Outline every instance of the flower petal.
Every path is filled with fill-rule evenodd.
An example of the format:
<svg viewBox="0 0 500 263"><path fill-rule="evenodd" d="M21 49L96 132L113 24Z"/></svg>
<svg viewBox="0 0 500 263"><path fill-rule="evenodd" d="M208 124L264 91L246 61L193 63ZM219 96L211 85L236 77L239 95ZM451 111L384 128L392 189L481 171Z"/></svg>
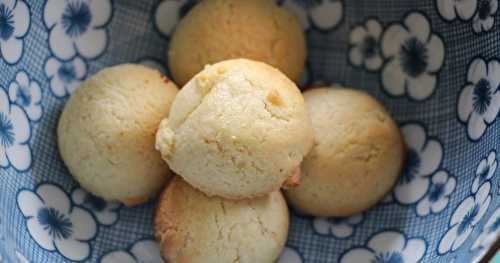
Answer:
<svg viewBox="0 0 500 263"><path fill-rule="evenodd" d="M111 17L112 9L111 1L109 0L102 0L98 1L90 1L90 9L92 18L90 26L95 27L100 27L108 23Z"/></svg>
<svg viewBox="0 0 500 263"><path fill-rule="evenodd" d="M417 37L421 42L425 43L429 40L430 32L430 25L426 17L419 13L413 13L409 15L405 19L404 23L409 30L408 30L411 35Z"/></svg>
<svg viewBox="0 0 500 263"><path fill-rule="evenodd" d="M395 198L400 202L404 204L410 204L414 203L423 197L427 191L429 186L429 179L417 176L413 180L408 183L403 183L401 182L397 184L394 190Z"/></svg>
<svg viewBox="0 0 500 263"><path fill-rule="evenodd" d="M365 39L368 34L364 27L360 26L358 26L352 30L350 34L350 44L355 45L360 44Z"/></svg>
<svg viewBox="0 0 500 263"><path fill-rule="evenodd" d="M489 2L490 6L490 15L494 15L497 12L498 8L498 0L492 0Z"/></svg>
<svg viewBox="0 0 500 263"><path fill-rule="evenodd" d="M343 223L344 224L335 224L331 226L331 231L334 236L338 238L344 238L348 237L352 235L354 231L353 227L347 224Z"/></svg>
<svg viewBox="0 0 500 263"><path fill-rule="evenodd" d="M424 240L415 238L408 240L408 241L402 253L404 260L405 263L414 263L419 262L422 257L423 257L426 250L426 245Z"/></svg>
<svg viewBox="0 0 500 263"><path fill-rule="evenodd" d="M75 204L80 205L81 205L84 203L85 197L86 197L88 193L84 190L82 188L78 188L74 190L73 191L71 194L71 198Z"/></svg>
<svg viewBox="0 0 500 263"><path fill-rule="evenodd" d="M103 263L137 263L137 262L128 252L124 251L115 251L105 255L101 260L100 262Z"/></svg>
<svg viewBox="0 0 500 263"><path fill-rule="evenodd" d="M65 86L59 77L53 77L50 82L50 87L55 96L59 97L63 97L67 94L66 91Z"/></svg>
<svg viewBox="0 0 500 263"><path fill-rule="evenodd" d="M24 144L15 144L5 149L7 157L10 162L11 165L16 169L20 171L25 171L30 167L32 159L31 152L31 151L28 145Z"/></svg>
<svg viewBox="0 0 500 263"><path fill-rule="evenodd" d="M454 251L460 247L467 239L471 233L472 232L472 228L470 227L466 227L463 233L458 234L451 247L452 251Z"/></svg>
<svg viewBox="0 0 500 263"><path fill-rule="evenodd" d="M457 15L463 20L467 20L471 18L474 14L476 12L477 6L477 0L468 0L458 1L454 0L456 7L455 7Z"/></svg>
<svg viewBox="0 0 500 263"><path fill-rule="evenodd" d="M469 196L461 202L457 208L456 207L455 211L450 219L450 225L454 225L462 221L466 214L473 208L474 204L474 198L473 196Z"/></svg>
<svg viewBox="0 0 500 263"><path fill-rule="evenodd" d="M295 14L303 28L306 29L310 27L309 20L308 16L306 12L296 1L292 0L285 0L282 5L284 8L290 11Z"/></svg>
<svg viewBox="0 0 500 263"><path fill-rule="evenodd" d="M42 112L42 107L39 105L32 105L30 106L25 108L27 114L30 120L37 121L41 118Z"/></svg>
<svg viewBox="0 0 500 263"><path fill-rule="evenodd" d="M302 260L300 256L295 250L288 247L285 247L276 263L302 263Z"/></svg>
<svg viewBox="0 0 500 263"><path fill-rule="evenodd" d="M98 222L104 225L111 225L117 221L118 219L118 213L113 211L105 210L106 211L99 212L95 212L94 214L96 217Z"/></svg>
<svg viewBox="0 0 500 263"><path fill-rule="evenodd" d="M75 42L76 47L79 53L84 57L88 59L94 59L102 53L106 47L107 39L107 35L105 29L96 29L88 31L84 34L79 37Z"/></svg>
<svg viewBox="0 0 500 263"><path fill-rule="evenodd" d="M6 168L5 167L9 166L9 161L6 154L6 150L4 146L0 147L0 167Z"/></svg>
<svg viewBox="0 0 500 263"><path fill-rule="evenodd" d="M433 184L439 184L437 183L445 184L448 180L448 174L444 171L439 171L433 175L431 180Z"/></svg>
<svg viewBox="0 0 500 263"><path fill-rule="evenodd" d="M459 119L463 122L467 122L473 110L473 94L474 86L472 85L468 85L466 86L465 86L460 94L458 102L458 108L457 110Z"/></svg>
<svg viewBox="0 0 500 263"><path fill-rule="evenodd" d="M30 87L30 90L32 102L34 104L38 104L41 100L42 95L40 86L37 81L32 81L29 87Z"/></svg>
<svg viewBox="0 0 500 263"><path fill-rule="evenodd" d="M9 115L9 107L10 109L9 97L6 91L2 88L0 88L0 112L6 115Z"/></svg>
<svg viewBox="0 0 500 263"><path fill-rule="evenodd" d="M74 42L66 33L62 25L57 23L51 30L49 34L49 42L50 48L54 54L56 56L61 59L65 60L69 59L75 55L76 53Z"/></svg>
<svg viewBox="0 0 500 263"><path fill-rule="evenodd" d="M45 73L49 78L54 76L58 71L61 65L61 64L57 59L53 58L49 58L46 63L44 68L45 72Z"/></svg>
<svg viewBox="0 0 500 263"><path fill-rule="evenodd" d="M363 56L358 47L352 47L350 50L349 54L349 58L351 63L356 66L360 66L362 64L363 60Z"/></svg>
<svg viewBox="0 0 500 263"><path fill-rule="evenodd" d="M368 34L369 34L377 40L381 38L380 37L382 33L382 27L378 21L374 19L370 19L365 23Z"/></svg>
<svg viewBox="0 0 500 263"><path fill-rule="evenodd" d="M480 209L478 213L474 218L475 219L471 222L473 226L474 225L478 224L479 222L482 218L486 212L488 208L491 201L491 196L488 196L486 200L482 203L478 205L480 205Z"/></svg>
<svg viewBox="0 0 500 263"><path fill-rule="evenodd" d="M0 43L0 50L5 61L11 64L17 63L20 59L22 55L23 47L23 41L14 37L12 37L7 40Z"/></svg>
<svg viewBox="0 0 500 263"><path fill-rule="evenodd" d="M479 188L480 180L479 176L476 176L473 181L471 188L472 193L476 193Z"/></svg>
<svg viewBox="0 0 500 263"><path fill-rule="evenodd" d="M436 0L437 4L437 7L439 12L444 19L450 21L455 19L456 18L455 5L456 0ZM472 16L474 13L471 14L471 15Z"/></svg>
<svg viewBox="0 0 500 263"><path fill-rule="evenodd" d="M71 239L56 239L54 242L57 249L63 256L73 261L81 261L87 258L90 254L90 245L86 242L82 242L77 240Z"/></svg>
<svg viewBox="0 0 500 263"><path fill-rule="evenodd" d="M55 249L53 239L52 237L47 230L44 229L44 225L43 227L39 222L35 216L34 218L28 219L27 222L27 228L33 240L39 245L43 248L50 251L54 251Z"/></svg>
<svg viewBox="0 0 500 263"><path fill-rule="evenodd" d="M361 213L353 215L346 219L346 220L349 224L354 225L361 223L361 222L363 219L363 215L364 214Z"/></svg>
<svg viewBox="0 0 500 263"><path fill-rule="evenodd" d="M444 44L441 38L435 35L432 35L427 45L428 54L427 69L430 72L436 72L442 67L444 60L445 53L445 49Z"/></svg>
<svg viewBox="0 0 500 263"><path fill-rule="evenodd" d="M468 122L467 131L472 140L476 140L480 138L484 133L487 127L487 126L482 116L478 114L475 112L473 112L470 117L469 121Z"/></svg>
<svg viewBox="0 0 500 263"><path fill-rule="evenodd" d="M448 230L442 238L438 246L438 253L443 254L447 253L451 249L452 245L457 237L458 225L456 225L454 226Z"/></svg>
<svg viewBox="0 0 500 263"><path fill-rule="evenodd" d="M21 86L28 87L30 83L29 77L28 76L26 72L22 71L16 75L16 82Z"/></svg>
<svg viewBox="0 0 500 263"><path fill-rule="evenodd" d="M444 196L449 196L454 190L456 186L456 179L454 177L450 177L445 185L444 192Z"/></svg>
<svg viewBox="0 0 500 263"><path fill-rule="evenodd" d="M438 213L444 209L447 206L449 199L448 197L443 197L435 202L431 205L431 209L433 213Z"/></svg>
<svg viewBox="0 0 500 263"><path fill-rule="evenodd" d="M15 102L17 98L17 94L18 92L19 86L17 82L11 82L8 89L9 97L10 101Z"/></svg>
<svg viewBox="0 0 500 263"><path fill-rule="evenodd" d="M159 263L163 262L160 252L160 250L159 246L156 241L150 240L145 240L135 244L130 251L135 257L137 259L140 261L145 262L155 262Z"/></svg>
<svg viewBox="0 0 500 263"><path fill-rule="evenodd" d="M426 143L426 133L423 127L417 124L406 124L401 128L403 136L408 147L415 150L419 152L424 148L424 144Z"/></svg>
<svg viewBox="0 0 500 263"><path fill-rule="evenodd" d="M490 31L492 28L494 24L494 17L492 16L487 17L485 20L484 20L481 22L481 26L484 32L485 31Z"/></svg>
<svg viewBox="0 0 500 263"><path fill-rule="evenodd" d="M309 10L309 12L311 19L316 26L322 29L329 29L335 27L339 23L342 18L343 12L343 7L341 1L323 1L322 5L315 6Z"/></svg>
<svg viewBox="0 0 500 263"><path fill-rule="evenodd" d="M436 76L429 74L425 74L425 73L416 78L408 78L407 81L408 85L407 86L407 90L410 97L416 100L423 100L427 98L432 94L436 87Z"/></svg>
<svg viewBox="0 0 500 263"><path fill-rule="evenodd" d="M406 77L401 68L400 62L396 59L392 59L384 68L382 74L382 83L386 91L390 94L394 96L400 96L405 93Z"/></svg>
<svg viewBox="0 0 500 263"><path fill-rule="evenodd" d="M421 165L419 170L419 174L426 176L430 175L435 172L438 168L442 160L443 152L441 144L437 141L433 140L429 140L425 146L422 150L420 155L421 161Z"/></svg>
<svg viewBox="0 0 500 263"><path fill-rule="evenodd" d="M430 208L431 204L429 200L428 195L418 202L416 209L417 214L420 216L424 216L429 214L430 212Z"/></svg>
<svg viewBox="0 0 500 263"><path fill-rule="evenodd" d="M43 17L46 27L50 28L60 20L63 14L66 7L66 0L48 0L45 5L43 16Z"/></svg>
<svg viewBox="0 0 500 263"><path fill-rule="evenodd" d="M499 88L500 84L500 62L496 60L493 60L489 62L487 66L488 69L487 74L487 78L491 86L493 92L494 92Z"/></svg>
<svg viewBox="0 0 500 263"><path fill-rule="evenodd" d="M402 251L405 245L406 241L404 236L400 233L392 231L383 232L378 234L369 240L367 247L372 249L378 254L387 252L396 251Z"/></svg>
<svg viewBox="0 0 500 263"><path fill-rule="evenodd" d="M73 225L72 231L72 238L82 241L88 240L94 237L97 232L97 227L96 223L94 219L89 212L78 207L74 207L69 217Z"/></svg>
<svg viewBox="0 0 500 263"><path fill-rule="evenodd" d="M467 75L467 80L472 83L475 84L480 80L484 78L487 78L487 72L488 74L487 66L484 60L480 58L475 58L472 62L469 67Z"/></svg>
<svg viewBox="0 0 500 263"><path fill-rule="evenodd" d="M84 78L87 73L87 66L85 62L79 57L76 57L72 62L74 66L77 80L78 79L80 79Z"/></svg>
<svg viewBox="0 0 500 263"><path fill-rule="evenodd" d="M16 6L13 11L14 27L14 36L16 37L20 37L24 36L27 32L31 21L29 10L27 4L23 1L19 0L16 2Z"/></svg>
<svg viewBox="0 0 500 263"><path fill-rule="evenodd" d="M373 71L377 70L382 66L383 62L382 58L379 56L377 55L370 58L367 58L365 61L365 65L367 69Z"/></svg>
<svg viewBox="0 0 500 263"><path fill-rule="evenodd" d="M385 32L382 39L382 51L385 57L387 58L395 56L399 54L402 44L408 39L409 35L408 31L400 25L391 25Z"/></svg>
<svg viewBox="0 0 500 263"><path fill-rule="evenodd" d="M342 256L340 263L357 263L374 262L375 258L375 254L372 252L366 249L362 248L357 248L351 250Z"/></svg>
<svg viewBox="0 0 500 263"><path fill-rule="evenodd" d="M313 221L313 227L315 231L321 234L325 235L329 234L330 224L327 219L328 218L320 217L316 217Z"/></svg>
<svg viewBox="0 0 500 263"><path fill-rule="evenodd" d="M17 143L26 143L29 139L31 135L31 131L30 127L29 122L25 113L18 105L12 103L11 107L10 118L12 122L13 126L13 131L16 144Z"/></svg>
<svg viewBox="0 0 500 263"><path fill-rule="evenodd" d="M17 203L20 210L24 217L36 217L37 214L40 208L44 207L44 205L42 201L36 194L31 191L27 190L23 190L21 191L20 191L17 197Z"/></svg>
<svg viewBox="0 0 500 263"><path fill-rule="evenodd" d="M36 191L43 201L46 207L56 209L60 212L64 214L68 215L71 207L69 198L63 190L57 186L50 184L46 183L39 186Z"/></svg>
<svg viewBox="0 0 500 263"><path fill-rule="evenodd" d="M182 1L162 1L158 7L155 13L155 24L161 33L169 37L173 32L175 27L179 20L179 9L182 7L183 3Z"/></svg>
<svg viewBox="0 0 500 263"><path fill-rule="evenodd" d="M497 116L500 110L500 91L499 93L498 91L494 93L492 97L491 103L484 115L484 120L489 124L493 123Z"/></svg>

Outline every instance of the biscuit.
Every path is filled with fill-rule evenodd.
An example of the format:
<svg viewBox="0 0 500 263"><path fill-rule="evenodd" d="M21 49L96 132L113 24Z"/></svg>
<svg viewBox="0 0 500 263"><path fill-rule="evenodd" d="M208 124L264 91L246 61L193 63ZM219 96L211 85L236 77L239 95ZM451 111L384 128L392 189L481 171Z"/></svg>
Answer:
<svg viewBox="0 0 500 263"><path fill-rule="evenodd" d="M250 1L230 0L204 0L194 7L178 24L171 40L168 55L169 67L176 82L182 86L188 81L206 65L234 58L246 58L267 63L277 68L294 81L298 81L304 68L306 49L304 34L296 17L270 0L254 0Z"/></svg>
<svg viewBox="0 0 500 263"><path fill-rule="evenodd" d="M171 173L159 154L154 147L156 130L161 120L169 111L170 106L178 90L175 84L164 77L157 71L140 65L124 64L102 70L87 80L72 95L64 108L58 124L58 144L61 156L73 177L87 190L106 200L118 200L128 205L135 205L146 201L160 191Z"/></svg>
<svg viewBox="0 0 500 263"><path fill-rule="evenodd" d="M315 132L315 144L302 163L302 175L301 183L298 187L286 190L285 194L290 204L300 212L317 216L348 216L366 209L372 206L385 196L397 180L403 165L405 155L404 144L398 127L380 103L368 95L362 92L348 89L336 88L317 88L305 92L304 96L307 108L311 118Z"/></svg>
<svg viewBox="0 0 500 263"><path fill-rule="evenodd" d="M216 195L231 199L249 198L266 194L278 190L287 179L295 173L303 158L309 152L313 142L313 130L300 92L296 85L280 72L267 64L244 59L238 59L221 62L207 67L186 84L174 101L168 118L162 121L157 134L156 146L172 170L183 177L188 183L209 195Z"/></svg>
<svg viewBox="0 0 500 263"><path fill-rule="evenodd" d="M275 262L284 246L288 232L289 218L287 206L281 193L277 191L256 199L234 200L223 199L219 197L209 197L189 185L179 177L174 177L162 194L156 211L154 223L155 235L160 244L161 253L165 260L172 263L181 262L211 262L270 263Z"/></svg>

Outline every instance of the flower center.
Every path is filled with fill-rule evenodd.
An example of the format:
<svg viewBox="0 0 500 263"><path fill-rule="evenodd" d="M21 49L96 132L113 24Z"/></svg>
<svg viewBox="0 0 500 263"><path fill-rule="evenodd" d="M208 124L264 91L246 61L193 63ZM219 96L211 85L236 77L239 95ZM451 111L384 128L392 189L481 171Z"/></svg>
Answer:
<svg viewBox="0 0 500 263"><path fill-rule="evenodd" d="M0 38L4 40L5 41L9 39L11 37L14 32L14 25L13 27L14 21L14 16L12 12L9 8L8 9L4 3L0 4Z"/></svg>
<svg viewBox="0 0 500 263"><path fill-rule="evenodd" d="M427 67L428 63L428 51L425 45L421 41L414 37L413 37L405 41L400 50L401 64L403 71L413 78L417 77L423 73Z"/></svg>
<svg viewBox="0 0 500 263"><path fill-rule="evenodd" d="M493 233L497 231L500 227L500 217L497 217L493 224L488 228L488 233Z"/></svg>
<svg viewBox="0 0 500 263"><path fill-rule="evenodd" d="M88 6L85 2L79 1L74 1L69 3L65 8L62 18L61 22L64 28L67 35L71 37L77 37L84 33L87 29L91 21L92 15Z"/></svg>
<svg viewBox="0 0 500 263"><path fill-rule="evenodd" d="M482 0L484 1L479 1L478 6L478 17L482 20L484 20L490 15L491 11L490 0Z"/></svg>
<svg viewBox="0 0 500 263"><path fill-rule="evenodd" d="M16 102L25 107L27 107L30 105L31 101L31 95L30 95L28 87L22 86L20 86L16 95Z"/></svg>
<svg viewBox="0 0 500 263"><path fill-rule="evenodd" d="M489 173L490 169L490 167L488 163L487 165L483 167L479 173L479 177L481 182L485 181Z"/></svg>
<svg viewBox="0 0 500 263"><path fill-rule="evenodd" d="M439 200L444 194L445 190L445 184L439 183L435 184L432 184L429 191L429 199L431 202L435 202Z"/></svg>
<svg viewBox="0 0 500 263"><path fill-rule="evenodd" d="M460 235L465 232L468 228L472 227L472 222L479 212L479 206L478 204L474 204L474 206L468 211L459 224L457 231L459 235Z"/></svg>
<svg viewBox="0 0 500 263"><path fill-rule="evenodd" d="M13 131L13 126L11 122L3 112L0 112L0 143L2 146L6 148L12 146L14 142L14 137L15 135Z"/></svg>
<svg viewBox="0 0 500 263"><path fill-rule="evenodd" d="M404 169L403 170L400 183L408 183L412 181L416 176L419 170L421 164L421 160L417 152L413 149L409 149L408 151L407 158Z"/></svg>
<svg viewBox="0 0 500 263"><path fill-rule="evenodd" d="M66 63L65 63L59 68L57 73L59 77L64 83L68 83L72 81L76 78L76 72L75 68L72 64Z"/></svg>
<svg viewBox="0 0 500 263"><path fill-rule="evenodd" d="M386 252L384 253L380 253L375 256L375 258L369 263L404 263L404 260L402 256L399 252Z"/></svg>
<svg viewBox="0 0 500 263"><path fill-rule="evenodd" d="M90 194L87 194L84 200L84 204L94 210L99 212L104 210L106 206L106 202L102 199L95 196L89 193Z"/></svg>
<svg viewBox="0 0 500 263"><path fill-rule="evenodd" d="M365 58L371 58L375 56L378 53L377 42L375 38L371 36L366 36L361 45L361 51Z"/></svg>
<svg viewBox="0 0 500 263"><path fill-rule="evenodd" d="M38 222L42 225L44 230L48 231L50 236L55 239L66 239L72 235L73 231L72 229L73 225L69 218L68 218L57 210L53 208L48 208L44 207L39 210L37 214L37 218Z"/></svg>
<svg viewBox="0 0 500 263"><path fill-rule="evenodd" d="M492 97L492 93L490 89L490 85L489 81L485 79L481 79L475 86L474 90L473 91L473 107L476 112L480 114L484 114L487 110L489 106L491 103Z"/></svg>

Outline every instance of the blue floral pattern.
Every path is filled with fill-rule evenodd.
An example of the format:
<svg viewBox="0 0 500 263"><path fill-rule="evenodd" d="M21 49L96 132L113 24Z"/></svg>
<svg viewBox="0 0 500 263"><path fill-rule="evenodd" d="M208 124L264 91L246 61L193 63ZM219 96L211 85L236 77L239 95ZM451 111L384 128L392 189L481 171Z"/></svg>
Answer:
<svg viewBox="0 0 500 263"><path fill-rule="evenodd" d="M496 241L500 234L500 208L497 208L490 217L484 226L480 234L471 246L470 250L474 251L475 250L481 250L486 251Z"/></svg>
<svg viewBox="0 0 500 263"><path fill-rule="evenodd" d="M429 213L435 214L440 212L445 209L448 204L450 196L455 189L456 185L456 179L448 174L446 171L439 171L433 175L431 179L431 183L427 193L418 203L416 209L417 215L421 216L425 216L431 214Z"/></svg>
<svg viewBox="0 0 500 263"><path fill-rule="evenodd" d="M363 214L361 213L345 218L330 218L318 217L313 220L313 227L315 232L322 235L331 235L336 238L342 239L347 238L353 235L356 227L363 222Z"/></svg>
<svg viewBox="0 0 500 263"><path fill-rule="evenodd" d="M145 262L158 263L162 263L164 262L160 254L160 250L158 244L154 240L144 239L146 240L141 240L135 243L130 249L126 250L119 250L108 253L101 258L100 263L140 263Z"/></svg>
<svg viewBox="0 0 500 263"><path fill-rule="evenodd" d="M73 202L77 205L87 208L94 216L99 223L103 225L111 225L117 222L119 218L119 209L123 206L118 202L108 202L87 192L81 188L77 188L72 191L71 198Z"/></svg>
<svg viewBox="0 0 500 263"><path fill-rule="evenodd" d="M427 249L427 245L424 239L418 238L408 238L402 233L394 231L388 231L384 232L380 232L369 239L365 246L349 250L344 253L339 262L342 263L415 263L420 261L424 255Z"/></svg>
<svg viewBox="0 0 500 263"><path fill-rule="evenodd" d="M2 0L0 3L0 56L7 64L15 64L20 60L23 52L24 42L24 38L28 32L31 22L31 18L28 6L24 0Z"/></svg>
<svg viewBox="0 0 500 263"><path fill-rule="evenodd" d="M276 263L303 263L303 260L301 255L294 249L290 247L285 247Z"/></svg>
<svg viewBox="0 0 500 263"><path fill-rule="evenodd" d="M9 86L9 97L12 103L15 103L23 108L27 115L29 119L33 121L39 121L42 115L42 104L41 106L42 93L41 88L38 82L30 79L26 72L21 71L17 73L16 78Z"/></svg>
<svg viewBox="0 0 500 263"><path fill-rule="evenodd" d="M26 189L19 192L17 199L17 204L26 221L27 230L34 241L42 248L48 251L57 251L66 258L73 261L82 261L88 258L91 252L91 247L89 243L97 234L97 226L95 221L91 214L86 210L71 203L68 195L62 188L56 185L48 183L44 183L37 186L34 191Z"/></svg>
<svg viewBox="0 0 500 263"><path fill-rule="evenodd" d="M77 54L87 59L94 59L103 53L107 45L108 37L105 25L111 20L112 12L112 4L111 0L102 0L98 1L84 0L49 0L46 2L43 16L45 25L49 31L49 42L50 48L54 55L60 59L66 60L74 58Z"/></svg>
<svg viewBox="0 0 500 263"><path fill-rule="evenodd" d="M312 26L319 30L330 30L336 27L342 21L344 9L342 1L338 0L316 0L312 1L292 0L281 0L281 5L295 14L299 20L299 21L305 30L309 29Z"/></svg>
<svg viewBox="0 0 500 263"><path fill-rule="evenodd" d="M481 160L477 167L475 175L476 175L472 184L472 188L471 189L472 193L476 193L478 190L480 185L481 185L485 182L491 180L494 175L496 171L498 162L497 161L496 152L497 151L493 150L488 154L488 156Z"/></svg>
<svg viewBox="0 0 500 263"><path fill-rule="evenodd" d="M350 33L350 39L349 41L351 46L349 54L349 59L352 65L360 67L361 66L370 71L377 71L383 64L383 60L380 48L380 40L382 35L383 29L378 20L374 19L367 20L363 25L355 27Z"/></svg>
<svg viewBox="0 0 500 263"><path fill-rule="evenodd" d="M438 12L443 19L447 21L452 21L456 19L464 21L472 21L472 29L476 34L491 31L495 23L495 15L498 9L498 0L462 0L458 1L454 0L436 0Z"/></svg>
<svg viewBox="0 0 500 263"><path fill-rule="evenodd" d="M50 82L50 88L52 92L55 96L60 98L65 97L71 94L83 81L87 74L87 66L86 62L82 59L78 57L66 62L61 61L56 58L50 57L45 64L45 73Z"/></svg>
<svg viewBox="0 0 500 263"><path fill-rule="evenodd" d="M170 37L179 19L186 15L189 10L197 3L197 0L162 0L159 4L155 10L154 19L154 23L155 27L159 33L166 37Z"/></svg>
<svg viewBox="0 0 500 263"><path fill-rule="evenodd" d="M25 171L30 168L32 159L31 150L28 143L31 137L31 127L27 116L24 110L19 105L10 103L8 96L4 89L0 87L0 167L6 168L10 166L19 171Z"/></svg>

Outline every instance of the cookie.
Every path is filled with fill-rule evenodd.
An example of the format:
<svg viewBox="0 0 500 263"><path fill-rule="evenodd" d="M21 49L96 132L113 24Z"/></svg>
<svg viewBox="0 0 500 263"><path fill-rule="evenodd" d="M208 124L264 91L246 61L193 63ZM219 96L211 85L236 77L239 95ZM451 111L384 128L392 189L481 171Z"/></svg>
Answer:
<svg viewBox="0 0 500 263"><path fill-rule="evenodd" d="M211 262L270 263L275 262L284 246L288 232L289 218L287 206L281 193L277 191L256 199L236 200L229 200L218 197L209 197L189 185L179 177L174 177L160 197L154 220L155 235L160 244L161 253L165 260L172 263L181 262Z"/></svg>
<svg viewBox="0 0 500 263"><path fill-rule="evenodd" d="M306 49L304 34L296 17L270 0L254 0L250 1L230 0L204 0L195 6L178 24L171 40L168 53L169 67L176 82L182 86L206 65L229 59L244 58L265 62L277 68L294 81L298 81L304 68Z"/></svg>
<svg viewBox="0 0 500 263"><path fill-rule="evenodd" d="M156 146L172 170L183 177L190 184L209 195L216 195L231 199L249 198L266 194L279 189L290 176L292 181L297 179L296 173L304 156L309 152L313 142L313 132L310 120L306 111L302 95L294 83L276 69L264 63L243 59L223 61L207 67L186 84L174 101L168 118L162 121L157 134ZM287 182L288 186L295 182Z"/></svg>
<svg viewBox="0 0 500 263"><path fill-rule="evenodd" d="M175 84L164 77L158 71L139 65L125 64L104 69L87 80L72 94L63 111L58 124L58 145L62 159L75 179L88 191L106 200L118 200L130 206L144 202L159 192L171 173L168 167L154 147L156 130L162 118L169 112L170 106L178 90Z"/></svg>
<svg viewBox="0 0 500 263"><path fill-rule="evenodd" d="M315 145L302 164L302 177L300 185L295 188L286 190L285 194L290 204L302 213L318 216L348 216L364 210L372 206L385 196L398 179L405 157L404 143L398 127L381 104L364 92L347 89L330 87L313 89L305 92L304 96L307 108L310 114L315 132Z"/></svg>

